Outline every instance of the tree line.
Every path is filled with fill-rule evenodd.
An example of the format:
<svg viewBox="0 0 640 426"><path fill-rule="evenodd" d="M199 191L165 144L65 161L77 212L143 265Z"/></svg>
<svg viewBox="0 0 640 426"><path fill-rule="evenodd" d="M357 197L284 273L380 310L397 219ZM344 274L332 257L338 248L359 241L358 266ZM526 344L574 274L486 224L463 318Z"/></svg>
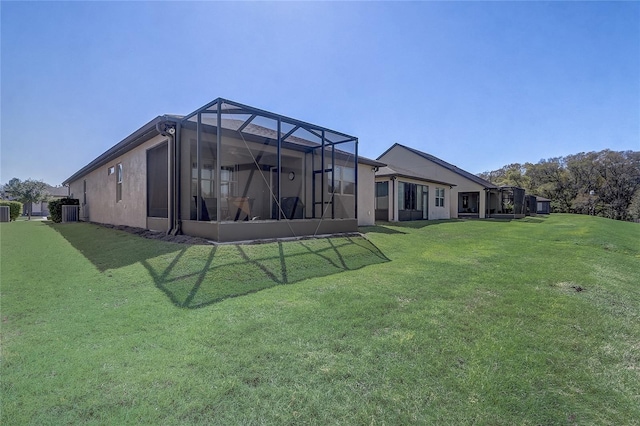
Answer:
<svg viewBox="0 0 640 426"><path fill-rule="evenodd" d="M540 160L537 164L529 163L513 163L496 170L477 174L482 178L498 186L517 186L525 189L527 193L551 199L552 212L572 213L596 215L619 220L627 220L640 219L640 151L618 151L604 150L599 152L589 152Z"/></svg>

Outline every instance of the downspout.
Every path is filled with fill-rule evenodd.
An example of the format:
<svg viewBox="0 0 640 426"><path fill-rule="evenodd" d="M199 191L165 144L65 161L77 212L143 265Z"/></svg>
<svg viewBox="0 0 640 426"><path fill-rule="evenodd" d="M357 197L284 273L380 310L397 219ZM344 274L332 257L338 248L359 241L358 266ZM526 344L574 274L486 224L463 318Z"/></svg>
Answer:
<svg viewBox="0 0 640 426"><path fill-rule="evenodd" d="M396 218L396 209L397 205L396 194L396 177L392 175L391 180L391 188L392 196L390 200L391 213L391 217L389 221L396 221L395 216Z"/></svg>
<svg viewBox="0 0 640 426"><path fill-rule="evenodd" d="M175 199L176 191L175 179L176 181L175 170L175 135L176 131L175 124L167 120L156 124L156 129L162 136L167 137L168 141L168 198L169 202L168 211L168 219L167 234L174 234L177 232L175 211L176 207Z"/></svg>
<svg viewBox="0 0 640 426"><path fill-rule="evenodd" d="M181 125L179 121L176 126L175 145L175 168L174 166L175 176L174 180L175 184L175 188L174 195L175 195L174 204L175 209L174 214L174 234L181 234L181 215L180 206L181 188L180 184L181 170Z"/></svg>

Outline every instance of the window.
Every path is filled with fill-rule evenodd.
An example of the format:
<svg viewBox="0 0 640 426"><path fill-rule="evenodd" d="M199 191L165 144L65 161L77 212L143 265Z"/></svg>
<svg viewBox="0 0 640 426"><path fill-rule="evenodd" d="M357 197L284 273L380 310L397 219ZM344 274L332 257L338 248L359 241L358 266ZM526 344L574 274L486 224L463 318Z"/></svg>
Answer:
<svg viewBox="0 0 640 426"><path fill-rule="evenodd" d="M236 196L237 180L237 175L236 171L237 167L221 167L221 197Z"/></svg>
<svg viewBox="0 0 640 426"><path fill-rule="evenodd" d="M331 193L346 195L355 195L355 169L351 167L339 166L334 167L335 174L334 179L334 186L332 186L332 177L331 173L328 173L328 191Z"/></svg>
<svg viewBox="0 0 640 426"><path fill-rule="evenodd" d="M216 192L214 187L215 173L215 162L211 159L203 159L203 163L201 169L201 193L203 198L213 198ZM193 161L192 164L192 195L197 197L197 179L198 175L197 162Z"/></svg>
<svg viewBox="0 0 640 426"><path fill-rule="evenodd" d="M402 221L409 220L415 220L428 219L428 194L429 188L425 185L399 181L398 184L398 192L397 196L398 202L398 220Z"/></svg>
<svg viewBox="0 0 640 426"><path fill-rule="evenodd" d="M108 176L109 176L115 173L115 168L116 167L112 166L108 168Z"/></svg>
<svg viewBox="0 0 640 426"><path fill-rule="evenodd" d="M376 182L375 187L376 191L375 204L376 209L389 209L388 190L388 182Z"/></svg>
<svg viewBox="0 0 640 426"><path fill-rule="evenodd" d="M428 187L419 184L403 182L398 182L398 210L414 210L423 211L425 208L423 201L423 192L425 195L428 191Z"/></svg>
<svg viewBox="0 0 640 426"><path fill-rule="evenodd" d="M87 185L86 180L83 180L83 205L86 205L87 203Z"/></svg>
<svg viewBox="0 0 640 426"><path fill-rule="evenodd" d="M436 186L436 192L435 196L436 196L435 202L435 206L438 207L444 207L445 188L437 188Z"/></svg>
<svg viewBox="0 0 640 426"><path fill-rule="evenodd" d="M121 163L116 164L116 201L118 202L122 200L122 192L123 172L123 168Z"/></svg>

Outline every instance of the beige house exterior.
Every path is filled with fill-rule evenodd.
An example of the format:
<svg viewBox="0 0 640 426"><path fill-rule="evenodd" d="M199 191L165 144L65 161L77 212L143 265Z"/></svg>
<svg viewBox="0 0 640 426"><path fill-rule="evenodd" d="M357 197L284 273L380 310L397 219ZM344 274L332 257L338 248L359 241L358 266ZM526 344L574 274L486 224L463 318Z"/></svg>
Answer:
<svg viewBox="0 0 640 426"><path fill-rule="evenodd" d="M448 204L449 218L485 218L490 216L495 209L496 199L490 194L498 188L491 183L440 159L424 152L396 143L376 159L387 164L392 169L406 177L412 177L418 181L438 183L450 185L449 190L445 192L445 204ZM377 176L382 178L382 173L378 172Z"/></svg>
<svg viewBox="0 0 640 426"><path fill-rule="evenodd" d="M128 226L147 229L166 230L167 225L166 220L154 220L147 216L147 173L146 163L148 150L168 142L165 136L156 135L129 150L123 150L120 155L113 156L89 171L66 183L69 187L70 197L79 199L80 203L79 216L81 220L107 224ZM118 177L116 171L119 167L122 175L121 184L117 182ZM151 122L142 128L148 127ZM120 184L121 190L117 189Z"/></svg>
<svg viewBox="0 0 640 426"><path fill-rule="evenodd" d="M375 196L376 220L383 221L433 220L450 219L450 206L453 184L419 177L409 171L396 166L386 166L380 168L376 173L376 192Z"/></svg>
<svg viewBox="0 0 640 426"><path fill-rule="evenodd" d="M85 221L142 228L169 233L182 233L222 242L269 238L288 237L357 231L358 226L374 225L374 207L375 171L384 164L357 155L358 138L325 128L219 98L186 116L164 115L155 118L84 167L64 182L73 198L80 199L80 218Z"/></svg>

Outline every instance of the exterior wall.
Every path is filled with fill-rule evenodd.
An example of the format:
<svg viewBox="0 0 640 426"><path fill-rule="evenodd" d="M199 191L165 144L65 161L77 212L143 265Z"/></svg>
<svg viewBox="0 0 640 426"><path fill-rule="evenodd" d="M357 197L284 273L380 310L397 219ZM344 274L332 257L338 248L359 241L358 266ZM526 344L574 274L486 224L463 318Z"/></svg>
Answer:
<svg viewBox="0 0 640 426"><path fill-rule="evenodd" d="M537 201L537 214L550 214L550 202L548 201Z"/></svg>
<svg viewBox="0 0 640 426"><path fill-rule="evenodd" d="M384 155L378 160L391 166L396 165L412 172L417 176L444 182L449 182L456 185L450 191L449 202L450 218L458 218L458 192L480 192L480 205L479 218L485 218L486 204L486 197L483 185L478 184L427 159L407 150L400 146L396 146Z"/></svg>
<svg viewBox="0 0 640 426"><path fill-rule="evenodd" d="M373 167L365 164L358 164L358 206L357 210L358 226L371 226L375 224L375 212L374 208L375 204L375 173Z"/></svg>
<svg viewBox="0 0 640 426"><path fill-rule="evenodd" d="M374 182L389 182L389 221L397 222L399 217L398 200L398 182L414 183L428 187L428 220L438 220L451 218L450 210L451 200L453 196L452 191L449 186L429 181L399 177L398 178L382 177L377 177ZM436 192L435 188L444 188L445 192L444 203L444 207L435 207ZM375 192L372 197L375 198Z"/></svg>
<svg viewBox="0 0 640 426"><path fill-rule="evenodd" d="M31 215L34 216L48 216L50 212L49 213L48 206L48 202L44 201L44 202L37 203L23 204L23 214L28 214L30 207Z"/></svg>
<svg viewBox="0 0 640 426"><path fill-rule="evenodd" d="M162 232L167 230L169 225L169 223L168 219L164 218L151 217L147 217L147 224L146 228L150 230L155 231Z"/></svg>
<svg viewBox="0 0 640 426"><path fill-rule="evenodd" d="M49 216L50 212L48 206L49 201L61 199L67 196L63 196L53 195L46 201L38 202L40 203L23 204L23 214L27 215L29 211L30 206L31 216Z"/></svg>
<svg viewBox="0 0 640 426"><path fill-rule="evenodd" d="M185 234L204 238L220 242L225 242L277 238L288 238L312 235L318 235L351 232L357 232L357 222L353 219L337 219L333 220L309 219L290 221L265 221L213 222L183 221L182 227Z"/></svg>
<svg viewBox="0 0 640 426"><path fill-rule="evenodd" d="M117 225L123 225L142 228L147 228L147 192L146 175L147 149L166 141L165 137L157 136L105 165L70 183L70 193L80 200L80 216L81 220ZM108 168L117 166L120 162L123 167L122 200L116 201L116 172L108 176ZM86 181L86 201L84 197L84 181Z"/></svg>

